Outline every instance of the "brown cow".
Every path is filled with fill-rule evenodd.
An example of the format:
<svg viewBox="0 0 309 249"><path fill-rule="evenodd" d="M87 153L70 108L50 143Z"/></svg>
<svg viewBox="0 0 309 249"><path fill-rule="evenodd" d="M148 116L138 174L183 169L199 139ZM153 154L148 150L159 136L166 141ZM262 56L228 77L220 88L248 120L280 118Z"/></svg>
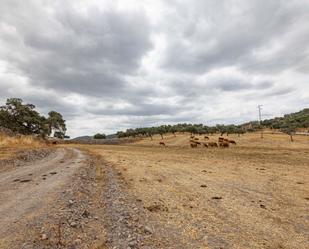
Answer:
<svg viewBox="0 0 309 249"><path fill-rule="evenodd" d="M218 147L218 144L215 142L209 142L208 145L210 147Z"/></svg>
<svg viewBox="0 0 309 249"><path fill-rule="evenodd" d="M199 140L199 138L195 137L194 140Z"/></svg>
<svg viewBox="0 0 309 249"><path fill-rule="evenodd" d="M208 136L204 136L204 139L209 140L209 137Z"/></svg>
<svg viewBox="0 0 309 249"><path fill-rule="evenodd" d="M223 137L219 137L218 140L219 142L223 142L224 140L224 138Z"/></svg>
<svg viewBox="0 0 309 249"><path fill-rule="evenodd" d="M236 142L233 140L229 140L229 143L236 145Z"/></svg>
<svg viewBox="0 0 309 249"><path fill-rule="evenodd" d="M193 148L197 147L197 144L195 143L190 143L191 148Z"/></svg>
<svg viewBox="0 0 309 249"><path fill-rule="evenodd" d="M161 141L162 142L159 142L160 145L165 146L167 145L165 143Z"/></svg>
<svg viewBox="0 0 309 249"><path fill-rule="evenodd" d="M204 148L205 147L208 147L208 144L207 143L203 143Z"/></svg>
<svg viewBox="0 0 309 249"><path fill-rule="evenodd" d="M195 137L193 135L189 137L192 139Z"/></svg>
<svg viewBox="0 0 309 249"><path fill-rule="evenodd" d="M220 142L219 145L221 148L228 148L229 147L229 143L224 141L225 142Z"/></svg>

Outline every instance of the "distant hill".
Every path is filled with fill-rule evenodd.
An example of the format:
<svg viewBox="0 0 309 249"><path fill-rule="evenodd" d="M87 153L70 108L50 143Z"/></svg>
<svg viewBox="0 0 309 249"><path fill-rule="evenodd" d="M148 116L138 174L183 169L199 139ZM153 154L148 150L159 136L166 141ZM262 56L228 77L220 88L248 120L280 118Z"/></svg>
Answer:
<svg viewBox="0 0 309 249"><path fill-rule="evenodd" d="M301 111L289 114L284 115L283 117L277 117L275 118L262 121L262 125L269 128L276 129L284 129L292 126L296 128L309 128L309 108L306 108Z"/></svg>
<svg viewBox="0 0 309 249"><path fill-rule="evenodd" d="M81 136L71 139L73 141L88 140L94 139L93 138L93 136Z"/></svg>
<svg viewBox="0 0 309 249"><path fill-rule="evenodd" d="M117 134L109 134L111 135L107 135L106 138L107 139L111 139L118 138Z"/></svg>
<svg viewBox="0 0 309 249"><path fill-rule="evenodd" d="M94 136L89 136L85 135L86 136L81 136L71 139L73 141L86 141L95 139L92 137ZM111 135L107 135L106 138L107 139L111 139L118 138L116 134L109 134Z"/></svg>

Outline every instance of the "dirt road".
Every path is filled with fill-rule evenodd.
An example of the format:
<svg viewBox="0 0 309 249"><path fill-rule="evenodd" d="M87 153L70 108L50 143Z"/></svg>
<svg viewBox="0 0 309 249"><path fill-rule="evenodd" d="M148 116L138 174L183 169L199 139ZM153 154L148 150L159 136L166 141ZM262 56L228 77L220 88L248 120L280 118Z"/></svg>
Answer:
<svg viewBox="0 0 309 249"><path fill-rule="evenodd" d="M47 196L61 190L62 185L67 181L68 181L76 169L83 165L81 160L85 157L77 150L71 151L69 152L63 149L59 149L47 158L25 166L16 168L13 170L0 175L0 239L10 228L10 224L16 222L23 223L23 217L32 213L35 212L42 207L43 203Z"/></svg>
<svg viewBox="0 0 309 249"><path fill-rule="evenodd" d="M57 222L62 219L64 222L66 216L59 216L60 211L60 204L66 203L71 197L74 201L74 185L81 185L76 182L78 172L87 165L86 157L83 153L76 149L66 149L60 148L46 158L30 163L23 165L0 174L0 248L37 248L31 244L33 240L41 240L38 236L42 236L51 231L40 231L43 229L48 230L52 224ZM29 239L30 245L26 243ZM81 205L85 208L87 205ZM54 218L59 217L59 220Z"/></svg>

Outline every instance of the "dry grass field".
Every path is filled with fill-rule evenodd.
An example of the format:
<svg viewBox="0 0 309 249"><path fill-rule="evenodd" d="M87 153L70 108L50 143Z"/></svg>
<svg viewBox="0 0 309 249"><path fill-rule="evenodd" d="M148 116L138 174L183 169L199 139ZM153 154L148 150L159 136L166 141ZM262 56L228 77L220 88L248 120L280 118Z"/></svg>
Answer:
<svg viewBox="0 0 309 249"><path fill-rule="evenodd" d="M290 248L305 249L309 247L309 137L296 136L293 144L287 135L276 135L266 134L263 140L259 134L246 134L240 137L232 135L228 137L236 141L238 145L228 148L189 148L189 134L177 134L177 136L167 135L164 140L166 147L159 145L160 137L156 135L152 141L148 138L134 143L121 145L74 145L100 155L111 165L124 176L128 189L163 227L168 224L169 229L164 232L176 238L191 248L273 248ZM218 136L211 136L209 141L217 141Z"/></svg>
<svg viewBox="0 0 309 249"><path fill-rule="evenodd" d="M16 153L23 151L32 150L38 148L46 147L47 145L46 143L41 141L41 140L34 138L31 136L18 136L20 137L12 136L8 136L4 134L0 133L0 160L3 159L10 159L15 157Z"/></svg>

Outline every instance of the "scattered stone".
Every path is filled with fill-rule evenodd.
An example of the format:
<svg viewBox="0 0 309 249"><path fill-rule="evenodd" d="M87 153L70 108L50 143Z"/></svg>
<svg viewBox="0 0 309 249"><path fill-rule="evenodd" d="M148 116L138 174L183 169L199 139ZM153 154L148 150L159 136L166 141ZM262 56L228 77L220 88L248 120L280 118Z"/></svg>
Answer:
<svg viewBox="0 0 309 249"><path fill-rule="evenodd" d="M54 175L58 173L56 172L50 172L50 175Z"/></svg>
<svg viewBox="0 0 309 249"><path fill-rule="evenodd" d="M215 196L213 197L212 198L212 199L217 200L223 199L221 198L223 197Z"/></svg>
<svg viewBox="0 0 309 249"><path fill-rule="evenodd" d="M304 182L295 182L298 184L304 184Z"/></svg>
<svg viewBox="0 0 309 249"><path fill-rule="evenodd" d="M167 211L168 211L168 208L160 204L155 204L151 205L145 208L149 211L152 212Z"/></svg>
<svg viewBox="0 0 309 249"><path fill-rule="evenodd" d="M145 233L152 234L153 233L152 229L148 226L145 226L144 229Z"/></svg>
<svg viewBox="0 0 309 249"><path fill-rule="evenodd" d="M75 240L74 241L75 246L76 245L80 245L82 242L83 241L79 238Z"/></svg>
<svg viewBox="0 0 309 249"><path fill-rule="evenodd" d="M73 221L73 222L70 223L70 226L74 228L78 227L77 226L77 223Z"/></svg>
<svg viewBox="0 0 309 249"><path fill-rule="evenodd" d="M127 244L131 247L133 247L137 245L137 241L133 240L134 241L131 241Z"/></svg>
<svg viewBox="0 0 309 249"><path fill-rule="evenodd" d="M87 219L90 215L90 212L89 211L85 209L82 214L83 217L87 217Z"/></svg>
<svg viewBox="0 0 309 249"><path fill-rule="evenodd" d="M266 209L266 206L264 204L260 204L260 207L264 209Z"/></svg>
<svg viewBox="0 0 309 249"><path fill-rule="evenodd" d="M41 178L44 180L46 180L46 177Z"/></svg>
<svg viewBox="0 0 309 249"><path fill-rule="evenodd" d="M47 240L48 238L46 234L41 234L41 240Z"/></svg>
<svg viewBox="0 0 309 249"><path fill-rule="evenodd" d="M23 179L25 180L20 180L20 183L24 183L29 182L32 180L30 179Z"/></svg>
<svg viewBox="0 0 309 249"><path fill-rule="evenodd" d="M17 179L13 180L13 182L17 182L21 180L20 179Z"/></svg>
<svg viewBox="0 0 309 249"><path fill-rule="evenodd" d="M204 184L203 184L201 185L200 186L200 187L205 188L208 186Z"/></svg>

